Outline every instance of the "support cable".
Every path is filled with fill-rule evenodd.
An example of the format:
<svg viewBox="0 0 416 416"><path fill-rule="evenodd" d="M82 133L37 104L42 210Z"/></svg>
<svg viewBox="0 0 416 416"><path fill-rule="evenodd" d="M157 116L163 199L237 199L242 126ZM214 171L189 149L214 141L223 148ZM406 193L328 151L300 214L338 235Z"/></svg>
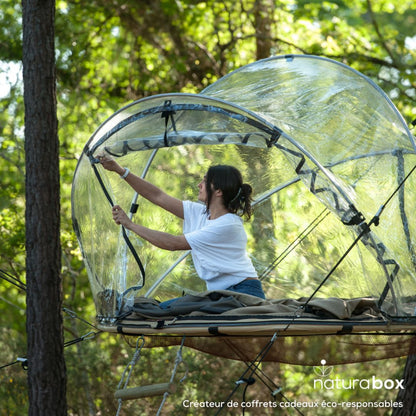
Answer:
<svg viewBox="0 0 416 416"><path fill-rule="evenodd" d="M312 231L330 214L327 208L323 209L313 221L303 230L299 234L273 261L261 274L258 278L262 280L270 274L290 253L306 238L307 238Z"/></svg>
<svg viewBox="0 0 416 416"><path fill-rule="evenodd" d="M88 321L80 317L73 311L69 309L64 307L63 311L70 315L70 317L74 319L78 319L84 323L95 329L97 331L91 331L84 335L73 339L64 343L64 348L71 346L83 341L93 339L104 331L100 330L94 325ZM28 366L28 359L25 357L18 357L15 361L5 365L0 366L0 370L7 367L18 363L22 364L23 369L27 370Z"/></svg>
<svg viewBox="0 0 416 416"><path fill-rule="evenodd" d="M270 392L274 399L275 399L277 395L281 396L285 402L290 403L292 402L282 393L283 387L279 386L259 367L255 373L256 376ZM235 354L239 356L240 360L249 368L250 364L247 359L247 358L242 355L240 350L233 345L233 344L226 341L227 346L235 352ZM299 415L303 415L303 413L299 411L299 409L295 407L295 409Z"/></svg>
<svg viewBox="0 0 416 416"><path fill-rule="evenodd" d="M83 341L93 339L98 335L104 331L91 331L86 334L82 336L73 339L64 343L64 348L71 346ZM28 361L27 357L18 357L15 361L2 366L0 366L0 370L18 363L21 363L24 370L28 370Z"/></svg>
<svg viewBox="0 0 416 416"><path fill-rule="evenodd" d="M0 370L8 367L18 363L22 363L22 366L26 371L27 367L27 358L25 357L17 357L16 361L0 366Z"/></svg>
<svg viewBox="0 0 416 416"><path fill-rule="evenodd" d="M259 367L259 366L266 356L277 338L277 333L276 331L269 341L257 355L248 365L248 367L243 373L240 377L235 383L236 385L224 402L224 404L217 412L215 415L216 416L224 409L224 405L228 403L231 398L238 389L241 384L243 384L251 379L253 375ZM247 376L248 372L250 374Z"/></svg>
<svg viewBox="0 0 416 416"><path fill-rule="evenodd" d="M365 234L369 233L372 225L378 226L379 224L380 217L383 212L385 208L411 175L416 169L416 164L399 184L396 188L387 199L380 207L368 224L364 223L361 224L362 230L345 252L328 273L312 294L307 300L299 309L304 310L311 300L327 281L333 273L347 256L350 252L361 239ZM381 303L379 300L379 307L387 294L389 283L388 281L382 296ZM295 319L301 315L298 314L296 312L291 322L289 322L284 331L288 329Z"/></svg>
<svg viewBox="0 0 416 416"><path fill-rule="evenodd" d="M0 269L0 278L14 285L20 289L24 291L26 291L26 284L25 284L18 279L13 276L9 273L5 271L2 269Z"/></svg>
<svg viewBox="0 0 416 416"><path fill-rule="evenodd" d="M82 322L95 329L99 331L98 327L93 324L85 319L80 317L79 317L77 313L65 307L63 307L62 310L68 314L71 318L80 320Z"/></svg>
<svg viewBox="0 0 416 416"><path fill-rule="evenodd" d="M283 330L283 332L287 330L300 315L302 310L304 310L316 294L322 287L341 263L365 234L369 233L372 225L378 226L380 217L382 213L387 205L403 185L416 168L416 165L415 165L389 197L383 205L382 205L368 224L364 223L361 224L362 230L350 246L344 253L311 295L307 300L295 313L292 319ZM261 362L270 349L277 337L277 331L269 342L251 363L247 364L248 368L236 383L236 386L227 398L225 404L229 401L238 388L240 384L247 383L244 393L245 394L248 384L251 383L252 376L258 369ZM244 377L251 370L250 378ZM217 415L222 411L223 407L222 406L216 414ZM272 265L270 270L274 269L273 265L279 258L279 256ZM254 363L261 357L257 364Z"/></svg>

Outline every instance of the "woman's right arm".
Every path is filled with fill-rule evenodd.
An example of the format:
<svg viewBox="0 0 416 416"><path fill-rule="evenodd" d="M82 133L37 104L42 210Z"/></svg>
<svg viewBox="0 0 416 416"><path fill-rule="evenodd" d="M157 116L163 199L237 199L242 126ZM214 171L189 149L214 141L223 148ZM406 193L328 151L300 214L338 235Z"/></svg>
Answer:
<svg viewBox="0 0 416 416"><path fill-rule="evenodd" d="M172 213L180 218L184 219L183 205L182 201L167 194L162 190L151 183L130 172L129 172L125 178L126 182L139 194L151 202ZM120 175L125 175L126 169L122 167L113 159L106 156L99 156L98 158L104 169L115 172Z"/></svg>

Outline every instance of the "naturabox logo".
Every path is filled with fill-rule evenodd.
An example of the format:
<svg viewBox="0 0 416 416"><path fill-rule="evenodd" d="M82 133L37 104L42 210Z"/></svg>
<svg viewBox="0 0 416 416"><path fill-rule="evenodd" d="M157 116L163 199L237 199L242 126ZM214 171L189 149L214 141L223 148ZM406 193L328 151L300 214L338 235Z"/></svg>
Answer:
<svg viewBox="0 0 416 416"><path fill-rule="evenodd" d="M360 389L369 390L373 389L378 390L384 389L389 390L396 389L404 389L404 379L399 380L395 379L389 379L383 380L372 376L371 378L361 379L342 379L337 376L329 378L329 377L333 371L333 366L325 366L326 360L322 359L321 362L322 366L315 366L314 369L315 374L317 374L319 378L315 378L313 383L314 389L328 390L339 389Z"/></svg>

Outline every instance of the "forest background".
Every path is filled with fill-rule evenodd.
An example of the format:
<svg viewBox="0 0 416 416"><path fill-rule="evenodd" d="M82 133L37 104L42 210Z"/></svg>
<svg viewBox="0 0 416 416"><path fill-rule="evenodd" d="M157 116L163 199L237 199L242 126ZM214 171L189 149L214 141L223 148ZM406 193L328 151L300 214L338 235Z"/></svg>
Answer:
<svg viewBox="0 0 416 416"><path fill-rule="evenodd" d="M349 65L373 79L389 96L409 123L416 118L416 2L403 0L298 1L256 0L225 1L171 0L125 0L60 1L56 0L56 40L57 90L60 148L62 269L64 306L74 314L64 313L65 340L76 339L92 330L83 320L93 323L95 311L79 249L72 229L70 198L72 178L79 155L91 134L111 114L129 102L154 94L172 92L198 92L222 76L243 65L272 55L295 54L310 54L328 57ZM24 111L21 69L22 51L22 6L12 0L0 0L0 67L1 101L0 128L0 269L25 284L25 198ZM117 403L113 395L134 350L124 339L113 335L102 334L96 338L67 347L65 353L68 383L67 399L69 415L108 415L116 413ZM168 400L164 413L212 415L209 409L198 409L194 414L183 407L183 400L223 400L246 367L243 363L224 360L187 349L183 356L189 367L189 375L180 391ZM26 355L25 291L2 279L0 286L0 367ZM264 369L290 400L332 399L358 401L380 400L380 392L344 390L317 393L313 388L314 368L269 363ZM27 413L28 403L25 371L18 363L0 370L0 415L22 415ZM168 381L177 349L146 349L133 375L132 386ZM386 361L336 366L340 378L369 378L388 374L391 379L402 378L405 361L405 357ZM151 415L156 413L160 400L146 399L123 406L123 415ZM251 399L270 400L269 394L257 383L247 390ZM395 391L384 391L383 400L395 400ZM272 410L262 409L260 415L273 414ZM361 414L384 414L378 409ZM329 409L318 414L333 414Z"/></svg>

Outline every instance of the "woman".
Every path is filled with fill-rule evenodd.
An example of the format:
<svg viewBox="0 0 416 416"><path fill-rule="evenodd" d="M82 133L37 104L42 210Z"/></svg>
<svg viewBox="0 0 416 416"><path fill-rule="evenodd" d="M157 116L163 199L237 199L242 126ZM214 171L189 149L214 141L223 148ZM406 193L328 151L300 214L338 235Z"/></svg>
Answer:
<svg viewBox="0 0 416 416"><path fill-rule="evenodd" d="M191 250L195 268L200 278L206 281L207 290L226 290L253 295L265 299L263 289L253 265L246 252L247 237L239 213L249 219L251 215L251 200L252 186L244 183L240 172L232 166L220 165L211 167L202 181L198 185L199 191L198 200L204 204L187 201L182 201L169 195L149 182L133 174L126 168L121 167L115 160L106 156L99 156L100 162L105 169L117 173L140 195L171 213L184 220L182 235L175 235L151 229L133 222L117 204L112 208L113 218L116 224L122 225L157 247L168 250Z"/></svg>

